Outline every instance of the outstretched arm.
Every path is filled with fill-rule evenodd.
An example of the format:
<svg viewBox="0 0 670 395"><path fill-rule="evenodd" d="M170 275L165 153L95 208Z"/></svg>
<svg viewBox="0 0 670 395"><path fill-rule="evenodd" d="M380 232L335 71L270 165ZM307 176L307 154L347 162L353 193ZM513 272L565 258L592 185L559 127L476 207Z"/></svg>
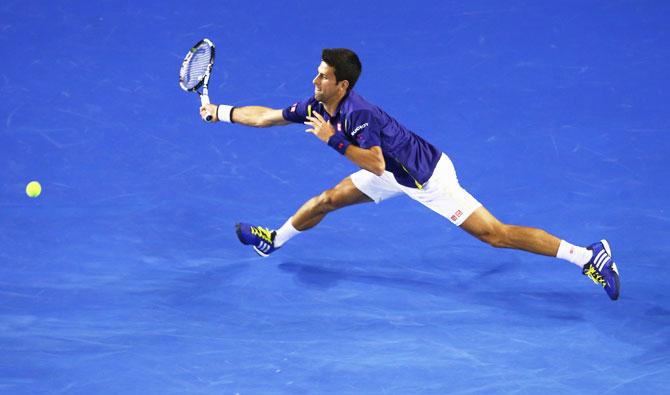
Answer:
<svg viewBox="0 0 670 395"><path fill-rule="evenodd" d="M220 106L213 104L208 104L200 108L200 115L204 120L208 112L213 115L212 123L222 120L228 120L224 118L228 116L230 121L241 124L254 127L265 127L282 125L286 125L290 123L283 118L282 110L259 106L248 106L240 107Z"/></svg>

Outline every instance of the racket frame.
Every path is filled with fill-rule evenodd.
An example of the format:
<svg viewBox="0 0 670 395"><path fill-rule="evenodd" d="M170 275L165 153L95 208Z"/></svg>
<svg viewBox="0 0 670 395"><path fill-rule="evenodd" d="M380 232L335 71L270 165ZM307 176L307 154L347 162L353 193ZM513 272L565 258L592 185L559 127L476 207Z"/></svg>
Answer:
<svg viewBox="0 0 670 395"><path fill-rule="evenodd" d="M195 92L199 94L203 106L210 103L208 92L208 86L211 73L215 58L215 45L211 40L204 38L195 44L187 53L182 63L180 70L179 80L180 86L184 91ZM184 83L184 77L186 73L186 68L193 56L201 45L206 43L210 48L210 59L207 67L204 76L200 78L197 84L191 88L188 88ZM206 121L211 123L213 116L207 111Z"/></svg>

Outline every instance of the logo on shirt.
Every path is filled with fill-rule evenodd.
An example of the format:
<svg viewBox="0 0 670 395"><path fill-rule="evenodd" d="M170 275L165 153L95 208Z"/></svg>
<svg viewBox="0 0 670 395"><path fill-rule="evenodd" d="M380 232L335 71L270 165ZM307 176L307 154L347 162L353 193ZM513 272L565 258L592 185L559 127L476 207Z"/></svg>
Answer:
<svg viewBox="0 0 670 395"><path fill-rule="evenodd" d="M290 109L290 112L295 112L297 107L297 104L299 103L296 103L292 105Z"/></svg>
<svg viewBox="0 0 670 395"><path fill-rule="evenodd" d="M351 134L353 136L354 136L363 129L370 125L367 122L363 124L356 127Z"/></svg>

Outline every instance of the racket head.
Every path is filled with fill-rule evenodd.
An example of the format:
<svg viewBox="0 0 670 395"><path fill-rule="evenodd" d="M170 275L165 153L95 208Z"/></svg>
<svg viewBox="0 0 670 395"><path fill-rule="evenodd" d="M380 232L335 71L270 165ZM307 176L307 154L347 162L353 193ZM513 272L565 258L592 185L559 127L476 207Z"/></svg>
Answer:
<svg viewBox="0 0 670 395"><path fill-rule="evenodd" d="M188 52L183 60L179 75L179 83L181 88L186 91L197 91L201 86L207 88L209 78L215 58L215 46L211 40L204 38L194 45Z"/></svg>

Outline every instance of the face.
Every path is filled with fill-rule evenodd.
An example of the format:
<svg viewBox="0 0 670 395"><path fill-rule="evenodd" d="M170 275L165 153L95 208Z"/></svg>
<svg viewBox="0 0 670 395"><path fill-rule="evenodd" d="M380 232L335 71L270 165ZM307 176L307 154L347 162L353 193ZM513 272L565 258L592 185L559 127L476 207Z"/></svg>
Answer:
<svg viewBox="0 0 670 395"><path fill-rule="evenodd" d="M314 95L316 100L325 103L341 94L345 93L348 86L348 81L344 80L337 83L333 67L322 61L317 70L317 74L313 81L314 87Z"/></svg>

